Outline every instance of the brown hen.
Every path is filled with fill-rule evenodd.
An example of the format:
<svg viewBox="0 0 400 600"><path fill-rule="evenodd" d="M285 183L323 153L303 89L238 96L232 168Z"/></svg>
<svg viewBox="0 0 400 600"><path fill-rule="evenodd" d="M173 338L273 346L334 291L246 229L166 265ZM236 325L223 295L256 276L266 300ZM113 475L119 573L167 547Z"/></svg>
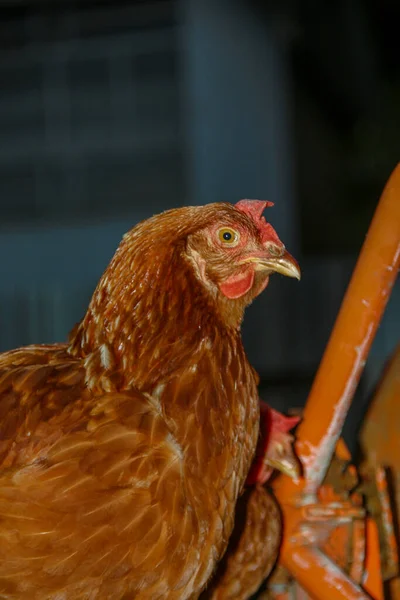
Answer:
<svg viewBox="0 0 400 600"><path fill-rule="evenodd" d="M300 465L292 447L293 436L288 433L299 421L299 417L286 417L261 401L260 407L260 432L256 455L246 481L247 488L236 504L235 523L226 553L218 566L217 570L206 591L202 593L201 600L247 600L258 590L273 568L278 556L282 529L280 512L273 494L263 486L270 477L275 468L296 479L300 473Z"/></svg>
<svg viewBox="0 0 400 600"><path fill-rule="evenodd" d="M222 204L174 209L143 222L127 233L95 290L85 317L72 334L69 344L31 346L0 355L0 597L36 600L131 599L148 600L197 598L226 547L233 526L234 508L249 470L257 442L259 413L255 375L242 348L239 329L245 306L264 289L273 270L299 278L299 268L261 214L267 203L243 200L235 206Z"/></svg>

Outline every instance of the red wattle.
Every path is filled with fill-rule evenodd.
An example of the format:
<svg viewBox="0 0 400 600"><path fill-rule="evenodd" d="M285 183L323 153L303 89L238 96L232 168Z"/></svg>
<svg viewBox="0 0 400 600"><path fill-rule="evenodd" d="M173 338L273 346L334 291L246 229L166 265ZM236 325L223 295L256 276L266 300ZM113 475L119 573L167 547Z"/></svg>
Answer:
<svg viewBox="0 0 400 600"><path fill-rule="evenodd" d="M245 294L250 290L253 285L254 279L254 271L252 268L251 270L247 270L244 274L236 275L229 278L225 281L219 285L221 291L227 298L231 299L235 299L239 298Z"/></svg>

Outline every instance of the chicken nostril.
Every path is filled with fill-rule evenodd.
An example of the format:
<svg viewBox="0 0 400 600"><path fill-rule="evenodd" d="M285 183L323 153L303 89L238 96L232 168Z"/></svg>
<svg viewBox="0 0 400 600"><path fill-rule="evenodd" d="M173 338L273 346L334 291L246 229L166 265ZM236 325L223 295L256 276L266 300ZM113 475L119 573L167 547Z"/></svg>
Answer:
<svg viewBox="0 0 400 600"><path fill-rule="evenodd" d="M281 248L279 247L275 244L270 243L267 245L267 249L270 254L275 257L279 257L283 255L285 248L283 247Z"/></svg>

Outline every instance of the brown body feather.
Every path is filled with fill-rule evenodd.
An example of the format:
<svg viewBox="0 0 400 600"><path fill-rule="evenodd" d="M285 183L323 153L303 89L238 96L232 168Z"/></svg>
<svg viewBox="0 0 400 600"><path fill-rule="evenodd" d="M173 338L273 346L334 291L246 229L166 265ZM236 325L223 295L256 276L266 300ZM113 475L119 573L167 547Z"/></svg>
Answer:
<svg viewBox="0 0 400 600"><path fill-rule="evenodd" d="M258 432L259 411L255 375L248 363L240 339L239 327L244 308L258 292L230 301L218 292L218 278L226 278L233 263L232 254L219 265L202 230L215 220L245 229L256 239L258 231L252 220L228 204L174 210L144 222L127 234L96 289L85 317L72 333L69 345L31 346L0 355L0 598L46 600L103 599L178 600L197 599L227 546L233 526L234 510L254 454ZM263 278L256 272L254 285L260 287Z"/></svg>
<svg viewBox="0 0 400 600"><path fill-rule="evenodd" d="M281 518L277 503L272 494L263 485L271 477L273 470L272 466L295 478L299 476L299 464L292 445L294 438L288 433L300 420L296 417L288 417L269 407L265 402L260 402L260 431L256 454L246 482L247 489L236 504L235 525L226 552L205 592L201 596L201 600L247 600L258 590L271 571L278 556L282 532Z"/></svg>
<svg viewBox="0 0 400 600"><path fill-rule="evenodd" d="M276 501L270 492L260 485L247 489L237 502L236 511L235 526L226 553L218 566L216 573L206 591L202 593L201 600L247 600L256 592L270 573L277 559L281 537L281 517Z"/></svg>
<svg viewBox="0 0 400 600"><path fill-rule="evenodd" d="M230 533L234 503L242 483L246 468L245 435L249 454L252 449L252 438L248 435L238 412L232 411L224 424L212 401L214 380L203 377L198 388L190 371L169 382L165 391L180 405L181 418L172 431L163 416L161 394L158 402L134 390L94 394L85 387L85 370L80 361L71 357L65 348L36 346L3 355L0 365L2 464L0 483L0 596L7 598L188 598L206 582L215 562L224 549ZM206 350L200 362L212 372L213 355ZM227 399L232 396L229 380L222 379ZM209 398L208 419L200 404ZM232 436L220 434L230 429Z"/></svg>

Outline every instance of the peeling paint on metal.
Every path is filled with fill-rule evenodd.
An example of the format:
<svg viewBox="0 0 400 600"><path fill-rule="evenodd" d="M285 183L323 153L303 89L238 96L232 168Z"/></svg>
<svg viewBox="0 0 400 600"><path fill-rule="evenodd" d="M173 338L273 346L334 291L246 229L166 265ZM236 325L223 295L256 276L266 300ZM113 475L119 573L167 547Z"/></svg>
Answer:
<svg viewBox="0 0 400 600"><path fill-rule="evenodd" d="M394 256L393 262L393 266L395 266L398 262L400 259L400 243L397 248L396 252Z"/></svg>
<svg viewBox="0 0 400 600"><path fill-rule="evenodd" d="M361 372L365 364L365 355L374 331L374 323L370 323L368 327L365 335L360 345L354 347L354 351L356 355L351 372L348 378L342 394L335 406L333 416L330 424L324 436L321 440L319 446L313 446L307 442L303 442L301 446L308 446L308 455L303 456L302 451L299 457L303 466L306 482L305 493L309 493L315 490L319 486L322 481L328 466L327 461L327 456L331 456L341 431L348 408L355 391L359 378Z"/></svg>
<svg viewBox="0 0 400 600"><path fill-rule="evenodd" d="M318 556L320 556L321 560L321 567L325 568L324 581L330 586L340 589L342 588L343 572L333 563L327 559L322 554ZM353 593L352 600L364 600L368 597L361 589L358 595Z"/></svg>
<svg viewBox="0 0 400 600"><path fill-rule="evenodd" d="M313 549L294 551L291 556L292 562L293 574L302 587L313 597L324 598L326 597L340 599L351 598L351 600L365 600L370 599L370 596L329 558L324 553L314 547ZM298 567L299 572L295 572Z"/></svg>
<svg viewBox="0 0 400 600"><path fill-rule="evenodd" d="M308 569L311 567L310 566L309 562L304 559L299 553L294 552L292 558L294 563L302 569Z"/></svg>

